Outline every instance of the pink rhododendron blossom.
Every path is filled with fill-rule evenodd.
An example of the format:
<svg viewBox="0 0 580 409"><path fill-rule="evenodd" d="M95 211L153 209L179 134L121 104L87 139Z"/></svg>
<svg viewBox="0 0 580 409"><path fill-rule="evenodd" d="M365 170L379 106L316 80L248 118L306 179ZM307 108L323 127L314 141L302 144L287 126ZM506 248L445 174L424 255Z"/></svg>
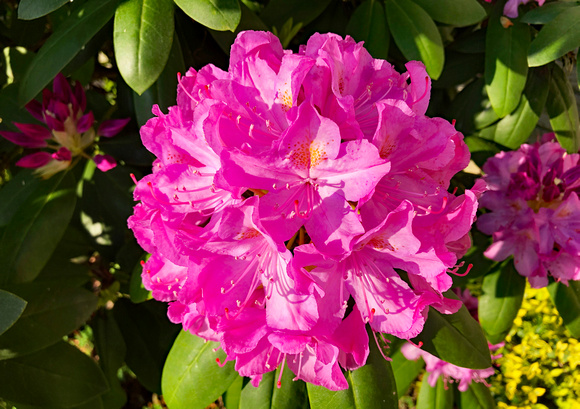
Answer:
<svg viewBox="0 0 580 409"><path fill-rule="evenodd" d="M580 190L580 154L568 154L557 142L553 141L554 134L545 134L542 142L531 145L524 144L517 151L501 152L488 160L483 168L485 174L484 179L489 189L481 198L480 205L488 211L479 218L477 225L482 232L493 236L493 243L484 254L493 260L500 261L513 255L515 268L522 275L528 277L533 288L540 288L548 285L548 272L558 281L580 280L580 201L578 197Z"/></svg>
<svg viewBox="0 0 580 409"><path fill-rule="evenodd" d="M69 167L74 157L81 156L88 157L86 150L91 147L98 136L111 137L117 134L128 123L129 119L122 119L106 120L101 123L97 132L93 127L95 120L92 112L85 113L86 105L86 99L84 90L78 81L73 90L65 77L59 73L53 83L53 91L45 89L42 94L42 103L36 100L29 102L26 107L30 114L47 127L34 124L14 123L20 132L2 131L0 135L12 142L25 148L43 148L56 151L52 153L42 151L29 154L20 159L16 164L17 166L36 169L36 173L42 177L47 178ZM96 155L93 159L100 170L104 172L116 167L116 161L110 155Z"/></svg>
<svg viewBox="0 0 580 409"><path fill-rule="evenodd" d="M503 14L508 17L513 18L517 18L519 13L518 14L518 9L519 5L523 4L527 4L532 0L508 0L504 7ZM545 2L545 0L534 0L537 2L538 6L542 6ZM489 3L493 0L484 0Z"/></svg>
<svg viewBox="0 0 580 409"><path fill-rule="evenodd" d="M140 245L152 255L143 268L143 282L156 299L170 302L169 317L197 336L218 341L239 372L257 385L264 374L285 363L302 380L336 390L349 387L341 369L353 370L365 364L369 352L367 323L372 330L411 339L421 332L430 305L444 313L455 313L462 303L443 297L470 241L468 232L476 214L478 189L457 195L448 191L451 176L466 166L470 157L462 135L443 119L425 117L431 84L422 63L408 62L406 74L399 74L388 62L373 59L359 42L332 34L316 34L296 53L285 51L273 33L242 31L232 46L228 72L209 65L197 71L190 69L179 81L177 104L164 113L155 105L153 118L141 129L142 142L156 157L151 174L136 182L134 197L139 202L128 222Z"/></svg>

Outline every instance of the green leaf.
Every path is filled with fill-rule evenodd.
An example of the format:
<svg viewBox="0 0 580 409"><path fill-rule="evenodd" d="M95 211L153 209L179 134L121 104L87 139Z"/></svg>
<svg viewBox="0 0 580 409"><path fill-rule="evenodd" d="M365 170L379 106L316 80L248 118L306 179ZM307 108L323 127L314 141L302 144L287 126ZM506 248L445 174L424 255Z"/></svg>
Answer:
<svg viewBox="0 0 580 409"><path fill-rule="evenodd" d="M488 339L492 344L496 344L504 340L511 328L521 306L524 294L526 283L526 279L515 270L512 259L511 258L499 264L488 274L484 277L482 287L483 294L479 297L478 311L478 315L480 323Z"/></svg>
<svg viewBox="0 0 580 409"><path fill-rule="evenodd" d="M63 5L69 2L69 0L21 0L18 6L18 18L25 20L30 20L38 18L50 13L55 10L59 8Z"/></svg>
<svg viewBox="0 0 580 409"><path fill-rule="evenodd" d="M467 391L458 393L460 405L458 406L462 409L492 409L496 408L495 400L491 394L489 387L482 383L472 382L468 387Z"/></svg>
<svg viewBox="0 0 580 409"><path fill-rule="evenodd" d="M561 68L554 64L552 68L551 80L546 104L546 108L552 128L560 144L566 149L568 153L577 153L580 147L580 135L578 109L572 87L565 74Z"/></svg>
<svg viewBox="0 0 580 409"><path fill-rule="evenodd" d="M395 42L407 60L420 60L425 64L428 74L435 80L439 78L443 69L444 63L444 51L441 37L435 24L429 15L419 6L411 0L385 0L388 23Z"/></svg>
<svg viewBox="0 0 580 409"><path fill-rule="evenodd" d="M19 96L20 103L24 105L40 92L67 64L112 17L119 0L88 0L85 4L67 18L56 30L43 45L28 68L21 82Z"/></svg>
<svg viewBox="0 0 580 409"><path fill-rule="evenodd" d="M523 143L527 141L534 130L546 103L550 82L550 70L546 67L534 68L529 70L527 82L519 103L515 110L507 115L496 124L480 131L479 136L486 139L492 140L502 145L516 150Z"/></svg>
<svg viewBox="0 0 580 409"><path fill-rule="evenodd" d="M435 2L431 0L413 0L420 6L436 21L454 26L461 27L475 24L486 18L487 14L484 8L475 0L439 0Z"/></svg>
<svg viewBox="0 0 580 409"><path fill-rule="evenodd" d="M514 110L519 103L521 94L525 86L528 68L527 57L527 51L530 40L530 28L526 25L516 21L511 27L504 28L500 21L503 11L503 2L498 2L495 7L489 20L486 39L485 70L485 77L488 95L494 110L502 118Z"/></svg>
<svg viewBox="0 0 580 409"><path fill-rule="evenodd" d="M114 37L115 57L120 72L127 84L140 95L156 81L166 65L170 53L174 30L173 5L172 0L131 0L121 3L115 12L114 27Z"/></svg>
<svg viewBox="0 0 580 409"><path fill-rule="evenodd" d="M568 8L563 12L559 14L551 21L544 25L536 37L530 45L528 53L528 63L530 67L545 65L550 62L579 47L580 45L580 6Z"/></svg>
<svg viewBox="0 0 580 409"><path fill-rule="evenodd" d="M468 147L471 154L471 159L481 168L488 158L500 152L497 146L491 142L476 136L467 136L464 140ZM467 251L472 255L472 254L480 260L477 261L483 261L483 265L480 265L473 263L475 269L481 273L477 276L483 276L489 269L492 263L489 259L485 258L482 253L486 248L478 248L480 255L473 254L471 250L473 246ZM487 240L485 246L487 246L492 243ZM472 277L473 269L468 276ZM474 235L475 229L472 229L472 236ZM486 236L488 240L490 236Z"/></svg>
<svg viewBox="0 0 580 409"><path fill-rule="evenodd" d="M327 7L332 2L329 0L320 0L316 1L308 0L271 0L265 8L260 14L260 17L267 25L281 28L289 18L293 19L294 24L302 23L304 27L318 17Z"/></svg>
<svg viewBox="0 0 580 409"><path fill-rule="evenodd" d="M416 409L453 409L454 405L454 396L453 389L446 386L441 375L437 380L435 387L430 386L427 380L427 376L424 376L421 385L417 401Z"/></svg>
<svg viewBox="0 0 580 409"><path fill-rule="evenodd" d="M14 178L4 185L0 191L0 226L5 226L9 223L11 219L21 206L25 205L27 199L37 188L41 181L42 180L34 175L32 170L24 169L17 174Z"/></svg>
<svg viewBox="0 0 580 409"><path fill-rule="evenodd" d="M412 383L413 383L425 365L423 359L413 360L409 360L401 353L400 349L398 349L390 355L393 372L395 377L398 396L404 396L407 392Z"/></svg>
<svg viewBox="0 0 580 409"><path fill-rule="evenodd" d="M230 386L224 394L223 397L225 407L231 409L241 409L241 395L244 382L244 377L239 376Z"/></svg>
<svg viewBox="0 0 580 409"><path fill-rule="evenodd" d="M357 41L365 41L364 46L374 58L383 59L387 60L390 37L385 12L383 7L380 2L373 0L366 0L355 10L346 28L346 33L350 35Z"/></svg>
<svg viewBox="0 0 580 409"><path fill-rule="evenodd" d="M240 22L236 29L233 33L228 31L220 31L210 30L210 33L219 46L224 52L225 54L229 55L231 46L233 44L236 37L239 32L247 30L253 30L268 31L268 26L246 6L242 3L241 8L241 17Z"/></svg>
<svg viewBox="0 0 580 409"><path fill-rule="evenodd" d="M548 290L555 305L567 328L574 337L579 338L580 336L580 282L576 281L569 281L567 285L557 282L553 282L548 285Z"/></svg>
<svg viewBox="0 0 580 409"><path fill-rule="evenodd" d="M19 297L9 292L0 289L0 311L2 311L2 315L0 317L0 336L14 324L22 314L27 304L27 302Z"/></svg>
<svg viewBox="0 0 580 409"><path fill-rule="evenodd" d="M479 324L472 317L464 305L463 305L457 313L451 314L443 314L431 307L423 331L414 339L414 343L422 342L422 349L445 361L465 368L482 369L491 367L491 359L487 341ZM448 291L445 296L451 297Z"/></svg>
<svg viewBox="0 0 580 409"><path fill-rule="evenodd" d="M475 78L484 71L484 54L464 53L459 53L451 51L445 52L445 65L442 73L438 80L433 82L433 88L450 88L468 82L470 79Z"/></svg>
<svg viewBox="0 0 580 409"><path fill-rule="evenodd" d="M44 284L30 283L12 286L11 291L29 302L18 321L0 337L0 360L7 359L35 352L59 341L65 336L86 322L97 307L97 298L93 293L81 288L62 288L48 283Z"/></svg>
<svg viewBox="0 0 580 409"><path fill-rule="evenodd" d="M570 8L578 7L578 1L556 1L556 2L544 4L543 6L531 10L525 14L520 18L520 21L529 24L545 24L551 21L560 14L567 11Z"/></svg>
<svg viewBox="0 0 580 409"><path fill-rule="evenodd" d="M28 196L27 202L20 207L6 227L0 241L0 262L3 267L3 273L0 277L0 283L31 281L38 275L49 259L63 235L74 211L76 200L74 179L71 172L61 172L50 179L39 183L36 190Z"/></svg>
<svg viewBox="0 0 580 409"><path fill-rule="evenodd" d="M337 391L331 391L321 386L317 386L307 383L309 401L311 409L364 409L369 408L394 409L398 408L397 386L390 362L384 359L375 342L370 341L370 353L365 365L354 371L347 371L346 376L349 385L348 389Z"/></svg>
<svg viewBox="0 0 580 409"><path fill-rule="evenodd" d="M216 342L208 342L188 332L182 331L177 338L168 356L163 370L162 383L163 395L168 406L173 409L203 409L224 393L238 376L234 368L233 362L228 362L222 367L215 362L218 357L222 363L227 358L223 351L215 351L220 345Z"/></svg>
<svg viewBox="0 0 580 409"><path fill-rule="evenodd" d="M150 291L146 290L143 285L141 275L143 268L140 262L148 259L148 255L144 255L141 259L139 263L136 264L132 272L130 280L129 292L130 296L132 302L136 304L152 299L152 295Z"/></svg>
<svg viewBox="0 0 580 409"><path fill-rule="evenodd" d="M46 408L51 406L68 408L80 405L103 393L107 390L107 383L102 373L94 361L74 347L62 341L54 345L30 355L8 360L0 361L0 396L5 399L17 404L30 405Z"/></svg>
<svg viewBox="0 0 580 409"><path fill-rule="evenodd" d="M183 10L188 16L205 26L212 29L220 31L234 31L240 22L241 14L240 6L237 0L174 0L175 4Z"/></svg>

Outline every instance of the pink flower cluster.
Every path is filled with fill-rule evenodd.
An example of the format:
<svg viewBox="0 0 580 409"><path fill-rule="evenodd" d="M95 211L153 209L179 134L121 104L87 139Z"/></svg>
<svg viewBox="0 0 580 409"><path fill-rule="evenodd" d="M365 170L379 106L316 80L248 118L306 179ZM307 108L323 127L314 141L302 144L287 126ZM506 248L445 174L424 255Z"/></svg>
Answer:
<svg viewBox="0 0 580 409"><path fill-rule="evenodd" d="M524 5L530 2L532 0L508 0L504 7L503 14L508 17L513 18L517 18L519 13L518 14L518 9L519 5L524 4ZM538 6L542 6L546 0L535 0L538 4ZM486 2L490 2L493 0L485 0Z"/></svg>
<svg viewBox="0 0 580 409"><path fill-rule="evenodd" d="M283 49L277 37L267 32L241 32L232 47L228 72L209 65L197 72L191 68L179 84L177 102L166 115L154 106L154 117L140 130L144 145L157 156L151 174L138 181L134 195L138 203L129 222L141 246L152 255L143 267L143 282L156 299L170 302L169 318L200 337L218 341L241 375L251 377L256 385L263 374L286 362L297 378L335 390L349 387L340 368L356 369L365 363L369 350L366 322L373 330L409 339L421 332L430 305L448 314L458 310L460 302L442 297L453 281L447 272L456 272L458 259L470 245L469 232L477 207L477 196L470 190L459 196L447 192L451 176L466 166L470 157L462 136L446 120L425 117L431 82L422 63L408 62L406 74L399 74L385 61L373 59L360 43L331 34L314 34L297 54Z"/></svg>
<svg viewBox="0 0 580 409"><path fill-rule="evenodd" d="M546 134L543 138L543 142L532 145L523 144L517 151L501 152L488 160L483 168L485 175L484 179L489 189L482 197L480 203L482 207L489 210L478 219L477 227L480 231L493 236L493 243L484 254L493 260L501 261L513 254L515 268L522 275L528 277L532 287L540 288L548 285L548 271L557 281L580 280L580 203L578 196L580 189L580 154L568 154L557 142L553 141L554 134Z"/></svg>
<svg viewBox="0 0 580 409"><path fill-rule="evenodd" d="M21 132L3 131L0 135L12 142L25 148L48 148L54 152L38 151L26 155L17 162L17 166L36 169L36 173L44 178L48 178L56 173L66 169L71 165L73 158L79 155L89 157L84 151L94 143L96 136L111 137L117 134L127 123L130 119L121 119L102 121L96 133L93 127L95 119L92 112L84 113L86 106L86 95L81 85L78 81L73 90L64 76L59 73L53 83L53 92L47 89L43 89L42 102L33 100L27 104L26 108L33 117L47 126L33 124L13 123ZM92 158L100 170L106 171L116 167L116 162L111 156L98 154Z"/></svg>

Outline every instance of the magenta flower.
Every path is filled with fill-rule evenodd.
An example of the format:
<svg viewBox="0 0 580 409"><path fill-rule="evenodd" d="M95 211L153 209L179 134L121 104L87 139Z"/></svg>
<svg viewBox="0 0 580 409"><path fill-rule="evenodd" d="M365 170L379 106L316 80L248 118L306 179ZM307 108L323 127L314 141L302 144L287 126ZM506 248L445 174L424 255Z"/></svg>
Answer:
<svg viewBox="0 0 580 409"><path fill-rule="evenodd" d="M18 123L14 124L21 132L2 131L0 135L12 142L25 148L46 148L55 152L40 151L23 156L16 164L17 166L36 169L36 173L42 177L47 178L69 167L74 157L83 156L90 158L84 151L94 143L96 136L111 137L117 134L127 123L130 119L120 119L103 121L96 132L93 126L95 120L92 112L84 113L86 106L86 97L82 87L78 81L73 90L63 75L59 73L53 83L53 92L47 89L43 90L42 103L33 100L27 104L26 108L32 116L47 126ZM97 154L92 158L101 171L108 171L116 166L115 159L108 155Z"/></svg>
<svg viewBox="0 0 580 409"><path fill-rule="evenodd" d="M374 330L409 338L421 332L430 305L444 313L454 313L461 304L442 295L451 285L450 273L458 271L457 261L469 246L468 232L476 214L478 190L457 196L447 191L451 177L469 163L469 153L461 135L445 120L425 117L431 84L422 63L410 62L406 74L398 74L388 62L373 59L359 42L332 34L315 34L297 54L283 50L274 34L262 32L241 32L233 45L228 72L209 65L197 72L191 68L180 81L176 105L165 114L154 106L154 116L141 130L143 143L156 157L151 174L136 182L135 199L140 201L128 222L140 245L152 255L144 266L143 282L157 300L170 301L169 319L205 339L218 340L237 370L257 384L263 375L286 362L297 378L335 390L349 386L340 368L353 370L365 364L369 349L365 323ZM406 279L400 277L399 270L407 271Z"/></svg>
<svg viewBox="0 0 580 409"><path fill-rule="evenodd" d="M530 2L532 0L508 0L504 7L503 14L508 17L513 18L517 18L519 13L518 14L518 9L519 5L524 4L524 5ZM545 0L535 0L538 4L538 6L542 6L545 2ZM485 0L487 3L491 2L491 0Z"/></svg>
<svg viewBox="0 0 580 409"><path fill-rule="evenodd" d="M549 272L557 281L580 280L580 203L578 196L580 189L580 154L568 154L557 142L553 142L554 134L545 134L542 142L531 145L524 144L517 151L501 152L487 161L483 168L485 174L484 179L489 189L481 198L481 206L489 211L479 218L477 226L483 232L493 236L493 243L484 254L493 260L501 261L513 254L515 268L522 275L528 277L533 288L547 287Z"/></svg>

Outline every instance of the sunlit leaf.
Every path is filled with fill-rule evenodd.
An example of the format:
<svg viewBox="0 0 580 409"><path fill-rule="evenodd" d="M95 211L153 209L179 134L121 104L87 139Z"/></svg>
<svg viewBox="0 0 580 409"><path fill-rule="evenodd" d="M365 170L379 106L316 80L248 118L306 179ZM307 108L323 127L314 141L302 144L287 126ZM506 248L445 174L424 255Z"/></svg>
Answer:
<svg viewBox="0 0 580 409"><path fill-rule="evenodd" d="M240 22L241 12L238 0L174 0L175 4L183 10L188 16L205 26L214 30L223 31L227 30L234 31Z"/></svg>
<svg viewBox="0 0 580 409"><path fill-rule="evenodd" d="M436 21L446 24L461 27L475 24L486 18L487 14L484 8L475 0L440 0L436 1L428 0L413 0L420 6Z"/></svg>
<svg viewBox="0 0 580 409"><path fill-rule="evenodd" d="M453 409L454 405L454 396L453 389L444 384L443 377L439 377L435 386L433 387L430 385L426 378L423 379L417 400L417 404L416 409Z"/></svg>

